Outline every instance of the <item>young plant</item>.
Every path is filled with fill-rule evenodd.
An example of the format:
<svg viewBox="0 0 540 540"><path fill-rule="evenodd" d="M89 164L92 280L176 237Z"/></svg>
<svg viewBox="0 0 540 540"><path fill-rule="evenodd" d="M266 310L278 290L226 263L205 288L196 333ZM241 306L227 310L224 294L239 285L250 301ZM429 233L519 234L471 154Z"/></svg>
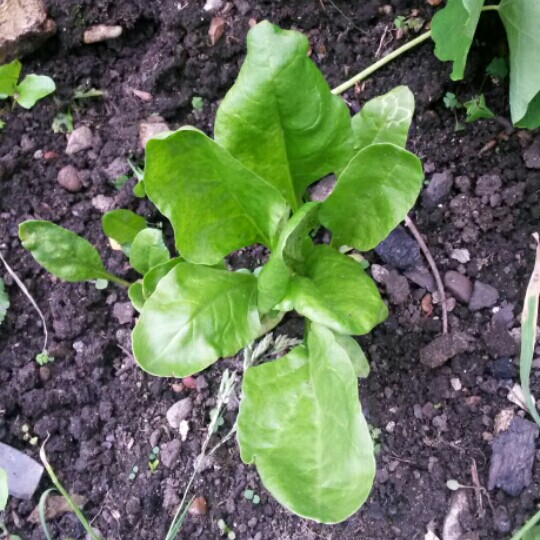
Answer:
<svg viewBox="0 0 540 540"><path fill-rule="evenodd" d="M171 258L160 230L148 227L132 213L106 215L103 222L108 234L129 253L130 265L143 277L129 286L129 295L140 316L133 332L133 353L140 366L151 374L166 377L185 377L203 370L220 358L233 355L276 326L286 313L294 310L306 319L304 341L281 358L245 369L238 423L238 439L242 460L256 465L264 485L280 503L301 516L327 523L341 522L357 510L369 495L375 472L373 445L358 397L357 376L366 376L369 369L364 355L353 335L364 335L388 316L377 288L360 263L338 250L345 245L364 251L372 249L402 221L414 203L422 186L423 174L420 159L404 149L414 107L413 95L403 86L367 103L351 120L346 104L331 92L321 73L307 55L309 44L303 35L262 22L249 31L247 56L236 81L218 108L213 139L189 125L148 141L143 184L147 196L171 222L179 255ZM87 241L49 222L29 221L20 225L20 239L37 261L54 274L71 282L103 278L123 284L127 282L107 272L96 251ZM258 243L266 247L269 260L255 271L227 269L224 259L233 251ZM332 172L339 176L334 191L323 203L309 201L307 187ZM312 234L322 226L332 233L332 245L315 244Z"/></svg>
<svg viewBox="0 0 540 540"><path fill-rule="evenodd" d="M28 75L19 83L19 78L22 66L18 60L14 60L13 62L0 66L0 100L11 97L15 103L26 109L30 109L41 99L54 92L56 88L54 82L50 77L32 74Z"/></svg>
<svg viewBox="0 0 540 540"><path fill-rule="evenodd" d="M5 318L8 310L10 306L10 301L7 292L5 288L5 284L2 278L0 278L0 326Z"/></svg>

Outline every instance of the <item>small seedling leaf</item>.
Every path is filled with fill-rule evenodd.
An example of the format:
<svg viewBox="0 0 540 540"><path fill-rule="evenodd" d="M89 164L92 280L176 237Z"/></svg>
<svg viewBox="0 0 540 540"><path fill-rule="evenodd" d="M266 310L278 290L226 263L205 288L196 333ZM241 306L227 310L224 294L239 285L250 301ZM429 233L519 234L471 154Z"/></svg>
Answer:
<svg viewBox="0 0 540 540"><path fill-rule="evenodd" d="M202 111L204 103L202 97L198 96L194 96L192 99L192 106L194 110L198 111Z"/></svg>
<svg viewBox="0 0 540 540"><path fill-rule="evenodd" d="M462 106L455 94L451 92L447 92L443 98L443 100L444 104L447 109L456 109L461 107Z"/></svg>
<svg viewBox="0 0 540 540"><path fill-rule="evenodd" d="M55 91L56 87L54 81L49 77L41 75L30 74L26 76L20 84L16 88L16 92L17 96L15 100L20 106L26 109L31 109L37 102Z"/></svg>
<svg viewBox="0 0 540 540"><path fill-rule="evenodd" d="M0 66L0 99L4 99L15 94L17 84L22 66L18 60L15 60L10 63Z"/></svg>
<svg viewBox="0 0 540 540"><path fill-rule="evenodd" d="M73 118L71 112L67 111L66 113L59 112L53 120L52 129L54 133L70 133L74 130L73 122Z"/></svg>
<svg viewBox="0 0 540 540"><path fill-rule="evenodd" d="M486 104L484 95L483 94L479 96L476 96L472 99L464 103L466 110L467 115L466 122L469 123L475 121L479 119L490 119L495 116L493 112L488 108Z"/></svg>

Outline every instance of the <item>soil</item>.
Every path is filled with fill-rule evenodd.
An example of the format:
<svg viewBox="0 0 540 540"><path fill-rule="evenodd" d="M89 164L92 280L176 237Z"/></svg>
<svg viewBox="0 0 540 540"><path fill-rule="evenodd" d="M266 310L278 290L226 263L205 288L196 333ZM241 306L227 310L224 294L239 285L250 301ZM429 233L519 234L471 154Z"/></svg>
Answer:
<svg viewBox="0 0 540 540"><path fill-rule="evenodd" d="M38 448L27 443L21 428L25 423L41 443L48 435L47 456L65 486L86 499L85 512L106 539L162 539L200 449L223 369L241 370L240 358L223 359L198 377L195 389L178 386L178 381L152 378L137 368L129 354L131 321L120 324L113 314L114 305L128 301L125 291L113 285L98 291L93 284L64 284L41 269L20 246L16 226L27 218L49 219L83 235L98 247L110 271L131 278L123 254L111 250L101 232L98 194L117 208L129 208L152 220L160 219L148 203L132 195L133 180L117 191L109 167L116 158L144 158L138 142L138 123L153 114L159 114L173 127L190 123L210 133L218 102L233 82L243 58L245 38L251 18L305 31L312 44L312 56L333 87L372 62L376 54L393 49L411 37L397 39L392 20L415 9L428 21L434 11L424 0L346 2L342 0L236 1L226 16L225 34L214 47L208 42L209 15L202 10L203 1L81 0L47 0L49 13L57 22L59 33L23 62L25 71L50 75L57 82L57 93L28 112L18 108L1 115L8 125L0 134L0 242L5 256L44 312L52 340L49 350L55 362L40 368L33 359L42 348L42 329L36 313L7 273L3 272L12 305L0 330L0 439L38 459ZM361 341L370 358L373 373L359 385L361 398L369 424L380 430L377 479L368 502L355 516L337 526L323 526L294 517L278 505L261 485L255 470L241 463L234 440L225 444L195 482L194 494L207 498L208 514L187 517L180 538L219 539L218 520L223 519L241 539L423 539L429 525L440 535L451 494L445 484L449 478L471 486L471 466L475 462L482 486L487 484L494 420L501 410L514 407L507 399L508 389L516 380L499 380L492 376L492 360L509 353L486 346L486 332L493 316L491 308L472 312L459 302L450 314L450 326L476 339L473 352L461 354L436 370L419 363L420 350L440 333L439 306L428 317L419 305L426 292L414 284L405 304L391 306L389 319ZM518 329L523 294L534 261L530 235L538 227L540 174L526 169L521 155L534 136L523 131L504 132L509 114L506 85L484 80L484 68L494 55L504 50L503 31L490 14L482 18L479 41L471 53L465 83L450 82L448 65L436 61L428 43L401 58L344 97L355 113L367 99L406 83L416 95L417 109L408 147L423 159L427 178L449 169L455 182L446 199L432 210L419 204L411 214L427 242L441 271L456 270L495 287L499 293L498 307L510 306L509 329ZM483 509L477 507L471 490L469 513L460 521L469 538L506 539L534 510L540 487L540 461L534 463L532 483L516 498L496 489L489 493L494 512L483 498ZM160 464L153 474L148 469L149 454L157 444L163 453L174 436L164 416L174 402L189 395L193 400L189 432L170 468ZM450 90L463 100L483 91L489 106L501 116L495 120L476 122L454 132L455 114L445 108L441 97ZM76 126L87 125L94 134L92 149L69 156L65 154L66 136L50 130L55 115L70 108ZM48 482L46 478L31 501L11 500L6 514L8 527L26 540L44 539L41 528L27 520ZM84 28L97 23L122 25L122 38L97 45L80 45ZM84 532L71 513L48 523L54 538L84 538ZM69 163L79 170L85 188L73 194L57 183L58 171ZM476 181L484 174L498 174L503 185L494 197L475 195ZM69 103L77 87L104 89L104 97ZM251 266L262 254L250 249L234 254L234 264ZM278 330L296 337L301 331L299 320L292 316ZM469 249L471 260L463 265L449 256L454 248ZM250 488L260 495L260 505L244 499L243 490ZM226 433L236 414L232 406L219 433ZM203 97L203 111L193 111L191 97ZM151 101L142 101L131 89L152 93ZM532 389L540 392L539 372L534 373ZM128 478L134 466L140 467L135 479ZM368 255L371 263L381 263L375 254Z"/></svg>

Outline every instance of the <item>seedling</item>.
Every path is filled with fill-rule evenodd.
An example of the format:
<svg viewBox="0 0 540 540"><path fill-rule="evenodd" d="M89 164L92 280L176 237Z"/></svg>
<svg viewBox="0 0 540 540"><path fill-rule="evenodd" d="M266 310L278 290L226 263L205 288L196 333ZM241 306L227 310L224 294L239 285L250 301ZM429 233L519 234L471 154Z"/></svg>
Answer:
<svg viewBox="0 0 540 540"><path fill-rule="evenodd" d="M464 103L464 108L465 106L467 115L466 117L466 122L469 123L479 119L492 119L495 115L487 106L485 101L484 94L474 97L470 100Z"/></svg>
<svg viewBox="0 0 540 540"><path fill-rule="evenodd" d="M91 98L102 97L104 96L104 91L93 88L86 90L83 88L77 88L74 93L73 100L82 100Z"/></svg>
<svg viewBox="0 0 540 540"><path fill-rule="evenodd" d="M54 357L50 356L47 351L48 350L43 350L43 351L36 355L35 359L37 363L41 366L54 362Z"/></svg>
<svg viewBox="0 0 540 540"><path fill-rule="evenodd" d="M198 96L194 96L191 101L193 109L198 112L202 111L204 104L202 97Z"/></svg>
<svg viewBox="0 0 540 540"><path fill-rule="evenodd" d="M103 230L121 246L129 245L129 264L143 277L132 284L107 272L94 246L70 231L44 221L28 221L20 225L20 239L36 260L52 273L68 281L106 279L125 286L140 316L133 332L133 355L145 371L163 377L188 377L206 368L222 357L231 356L274 328L290 310L306 318L304 341L283 357L245 369L237 430L242 460L256 465L266 488L293 513L327 523L342 521L356 511L369 495L375 472L373 444L358 401L357 376L367 375L368 363L353 335L364 335L387 317L387 310L373 281L358 262L338 251L344 244L362 252L372 249L402 221L414 203L422 186L423 174L420 159L404 149L414 108L413 95L403 86L370 101L351 120L346 104L331 92L324 78L307 54L309 43L303 35L262 22L249 31L247 57L236 82L222 101L216 116L214 139L189 126L148 141L143 184L146 195L172 224L177 252L172 258L159 229L149 228L143 218L127 211L105 214ZM269 260L257 270L228 270L224 260L231 252L256 243L266 246ZM339 177L334 191L323 203L309 201L307 186L333 172ZM332 233L332 245L314 244L312 233L323 226ZM220 415L212 415L208 436L214 432ZM224 395L234 386L234 379L222 382Z"/></svg>
<svg viewBox="0 0 540 540"><path fill-rule="evenodd" d="M450 92L447 92L443 98L443 101L446 108L452 110L460 108L463 106L454 93Z"/></svg>
<svg viewBox="0 0 540 540"><path fill-rule="evenodd" d="M134 481L136 478L139 471L139 467L136 465L134 465L129 475L128 474L128 478L130 481Z"/></svg>
<svg viewBox="0 0 540 540"><path fill-rule="evenodd" d="M71 133L74 129L73 122L73 118L71 113L69 110L65 113L61 112L57 113L53 121L52 125L52 129L54 133Z"/></svg>
<svg viewBox="0 0 540 540"><path fill-rule="evenodd" d="M222 536L226 536L228 540L235 540L236 536L234 532L226 523L223 519L219 519L221 520L218 520L217 525L219 529Z"/></svg>
<svg viewBox="0 0 540 540"><path fill-rule="evenodd" d="M0 278L0 326L5 318L10 305L9 297L5 288L5 284L2 278Z"/></svg>
<svg viewBox="0 0 540 540"><path fill-rule="evenodd" d="M498 57L494 57L491 61L486 68L486 74L500 81L504 80L508 75L508 64L505 58Z"/></svg>
<svg viewBox="0 0 540 540"><path fill-rule="evenodd" d="M260 502L260 496L253 491L254 490L246 489L243 494L245 499L251 501L254 505L258 505Z"/></svg>
<svg viewBox="0 0 540 540"><path fill-rule="evenodd" d="M154 473L157 469L158 466L160 462L158 458L159 453L160 451L159 447L155 446L152 450L149 455L149 459L148 463L151 473Z"/></svg>

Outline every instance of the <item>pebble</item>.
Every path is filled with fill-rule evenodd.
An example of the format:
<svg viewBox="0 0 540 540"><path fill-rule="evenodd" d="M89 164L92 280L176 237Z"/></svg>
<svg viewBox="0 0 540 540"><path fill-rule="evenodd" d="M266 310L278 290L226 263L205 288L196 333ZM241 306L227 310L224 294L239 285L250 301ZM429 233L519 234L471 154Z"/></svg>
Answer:
<svg viewBox="0 0 540 540"><path fill-rule="evenodd" d="M42 465L18 450L0 442L0 467L6 471L8 479L8 491L11 496L21 499L28 500L32 498L40 482L43 473L43 469Z"/></svg>
<svg viewBox="0 0 540 540"><path fill-rule="evenodd" d="M402 305L408 301L410 290L409 282L406 278L394 270L390 270L385 278L384 284L390 300L393 305Z"/></svg>
<svg viewBox="0 0 540 540"><path fill-rule="evenodd" d="M372 277L377 283L384 284L385 281L389 273L389 271L381 265L376 264L372 264L370 267Z"/></svg>
<svg viewBox="0 0 540 540"><path fill-rule="evenodd" d="M39 377L42 382L46 382L50 380L51 374L51 372L49 368L45 366L41 366L39 370Z"/></svg>
<svg viewBox="0 0 540 540"><path fill-rule="evenodd" d="M67 165L60 170L57 177L57 180L60 185L61 186L68 191L73 192L77 192L81 190L83 186L78 170L72 165Z"/></svg>
<svg viewBox="0 0 540 540"><path fill-rule="evenodd" d="M539 429L535 424L516 415L511 422L508 430L499 433L493 438L492 451L487 489L492 490L496 487L501 489L511 496L517 497L532 481L532 469L535 457L535 441L538 436Z"/></svg>
<svg viewBox="0 0 540 540"><path fill-rule="evenodd" d="M468 351L471 345L472 339L469 335L461 332L452 332L437 337L431 342L420 350L420 359L421 363L433 369L441 366L455 356Z"/></svg>
<svg viewBox="0 0 540 540"><path fill-rule="evenodd" d="M93 143L93 138L92 131L86 126L81 126L68 135L67 146L65 151L67 155L71 155L88 149L92 147Z"/></svg>
<svg viewBox="0 0 540 540"><path fill-rule="evenodd" d="M115 205L115 201L112 197L108 197L104 195L98 195L93 197L91 201L92 206L99 211L103 213L107 212L113 209Z"/></svg>
<svg viewBox="0 0 540 540"><path fill-rule="evenodd" d="M173 440L161 446L160 459L164 466L168 468L172 467L178 458L180 454L181 446L181 442L177 439L173 439Z"/></svg>
<svg viewBox="0 0 540 540"><path fill-rule="evenodd" d="M508 357L504 357L491 361L487 366L487 371L495 378L501 380L505 380L514 379L517 375L517 366L513 364L512 359Z"/></svg>
<svg viewBox="0 0 540 540"><path fill-rule="evenodd" d="M486 196L491 196L498 192L502 186L502 182L499 176L495 174L488 174L480 177L477 181L475 191L475 195L479 197Z"/></svg>
<svg viewBox="0 0 540 540"><path fill-rule="evenodd" d="M444 283L448 291L458 300L464 303L468 303L470 301L473 291L473 285L470 279L464 275L456 271L447 271L444 276Z"/></svg>
<svg viewBox="0 0 540 540"><path fill-rule="evenodd" d="M375 251L380 258L387 264L399 270L409 270L415 267L420 260L420 249L417 243L406 231L403 227L399 226L391 232L386 239L382 241L379 245L375 247Z"/></svg>
<svg viewBox="0 0 540 540"><path fill-rule="evenodd" d="M460 391L462 388L462 384L459 378L455 377L457 378L452 378L450 379L450 383L454 391Z"/></svg>
<svg viewBox="0 0 540 540"><path fill-rule="evenodd" d="M470 261L470 255L469 250L465 249L454 249L451 251L450 258L451 258L458 261L459 263L464 264L465 264Z"/></svg>
<svg viewBox="0 0 540 540"><path fill-rule="evenodd" d="M236 7L241 14L243 16L247 15L251 9L250 3L246 0L234 0L234 3Z"/></svg>
<svg viewBox="0 0 540 540"><path fill-rule="evenodd" d="M168 422L171 428L175 429L179 429L181 421L187 419L191 414L193 407L193 403L191 398L187 397L174 403L167 411L166 416Z"/></svg>
<svg viewBox="0 0 540 540"><path fill-rule="evenodd" d="M123 30L121 26L115 25L95 25L86 29L83 35L83 41L85 44L89 44L101 42L108 40L117 38L121 36Z"/></svg>
<svg viewBox="0 0 540 540"><path fill-rule="evenodd" d="M536 137L534 141L523 153L523 157L526 167L532 169L540 169L540 137Z"/></svg>
<svg viewBox="0 0 540 540"><path fill-rule="evenodd" d="M492 307L497 301L499 297L498 290L491 286L480 281L476 281L474 284L472 295L470 299L468 307L471 311L475 311L486 308Z"/></svg>
<svg viewBox="0 0 540 540"><path fill-rule="evenodd" d="M404 272L405 277L420 287L430 292L434 292L436 288L435 280L430 270L423 263L419 263L411 270Z"/></svg>
<svg viewBox="0 0 540 540"><path fill-rule="evenodd" d="M394 429L395 429L396 423L395 421L390 421L386 426L386 428L385 428L388 433L393 433Z"/></svg>
<svg viewBox="0 0 540 540"><path fill-rule="evenodd" d="M207 502L205 498L200 496L194 499L189 508L188 513L191 515L199 516L206 515L208 510Z"/></svg>
<svg viewBox="0 0 540 540"><path fill-rule="evenodd" d="M129 324L133 321L134 315L134 310L131 302L116 302L113 307L113 315L121 325L125 324Z"/></svg>
<svg viewBox="0 0 540 540"><path fill-rule="evenodd" d="M104 169L105 177L110 181L114 181L120 176L128 174L129 170L129 167L125 158L117 157Z"/></svg>
<svg viewBox="0 0 540 540"><path fill-rule="evenodd" d="M222 8L224 4L223 0L207 0L203 8L206 12L212 13L218 11Z"/></svg>
<svg viewBox="0 0 540 540"><path fill-rule="evenodd" d="M165 132L170 131L169 127L162 117L158 116L151 116L144 121L140 123L139 128L139 139L140 147L144 149L148 141L153 137L161 133Z"/></svg>
<svg viewBox="0 0 540 540"><path fill-rule="evenodd" d="M433 209L443 202L446 199L450 192L454 181L452 172L449 169L433 175L427 187L422 191L422 198L423 206L428 209Z"/></svg>

